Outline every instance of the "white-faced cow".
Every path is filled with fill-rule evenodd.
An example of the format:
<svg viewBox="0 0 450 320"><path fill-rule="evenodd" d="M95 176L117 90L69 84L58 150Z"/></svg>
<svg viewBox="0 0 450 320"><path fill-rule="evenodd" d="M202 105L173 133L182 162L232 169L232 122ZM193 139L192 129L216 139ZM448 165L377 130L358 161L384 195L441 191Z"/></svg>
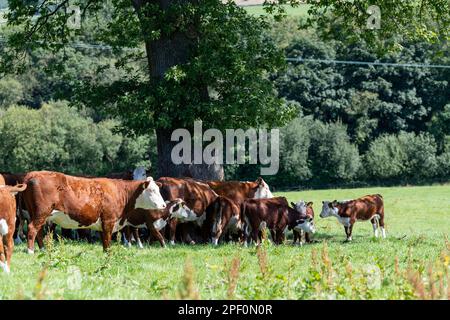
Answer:
<svg viewBox="0 0 450 320"><path fill-rule="evenodd" d="M383 197L378 194L374 195L369 195L353 200L349 200L338 202L337 200L331 201L323 201L323 207L320 216L322 218L333 216L337 218L340 223L344 225L347 238L346 241L352 241L352 232L353 226L356 221L365 221L370 220L372 224L374 232L374 236L378 238L378 226L381 230L382 237L385 238L386 236L384 225L384 208Z"/></svg>
<svg viewBox="0 0 450 320"><path fill-rule="evenodd" d="M292 207L297 211L300 212L308 218L310 219L312 224L314 223L314 215L313 202L306 202L301 200L296 203L291 202ZM298 239L300 246L302 243L302 239L303 233L305 236L305 241L308 243L312 242L311 238L312 234L313 233L309 233L302 231L304 230L296 230L294 227L293 234L293 244L297 244L296 243Z"/></svg>
<svg viewBox="0 0 450 320"><path fill-rule="evenodd" d="M30 172L25 176L24 181L28 186L27 190L22 194L31 217L28 233L28 253L34 253L34 241L37 235L39 247L43 247L41 229L47 220L55 223L66 229L90 229L102 232L103 247L106 252L110 244L112 233L121 230L126 224L127 215L134 209L164 209L166 205L159 191L159 187L151 177L146 180L136 181L130 181L102 178L84 178L71 176L56 172L41 171L39 172Z"/></svg>

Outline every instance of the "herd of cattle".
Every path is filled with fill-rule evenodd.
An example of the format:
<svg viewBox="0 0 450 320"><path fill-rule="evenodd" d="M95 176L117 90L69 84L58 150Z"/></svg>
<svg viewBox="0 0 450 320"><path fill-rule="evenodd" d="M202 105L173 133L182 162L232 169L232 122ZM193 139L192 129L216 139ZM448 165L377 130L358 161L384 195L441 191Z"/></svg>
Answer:
<svg viewBox="0 0 450 320"><path fill-rule="evenodd" d="M114 233L122 230L125 242L130 245L133 240L142 248L141 235L146 232L150 240L158 240L163 248L167 238L172 245L176 241L193 244L197 242L217 244L221 241L236 240L246 245L252 240L258 245L264 236L264 230L269 229L273 243L280 244L284 241L286 230L294 230L294 243L304 235L307 242L311 242L311 234L315 232L313 203L302 201L289 204L286 198L273 196L267 183L261 178L253 182L225 181L202 181L189 178L175 178L163 177L157 180L147 176L145 168L139 168L122 174L112 174L104 178L70 176L59 172L37 171L22 174L0 173L0 268L9 273L10 264L14 243L24 238L24 223L27 222L27 252L34 253L35 239L42 249L44 229L59 227L63 230L76 230L78 237L84 237L92 241L92 230L97 231L101 238L104 250L108 249ZM348 242L352 237L352 227L357 220L371 220L376 238L380 227L383 238L385 237L383 200L381 195L370 195L355 200L323 202L321 217L335 216L344 226Z"/></svg>

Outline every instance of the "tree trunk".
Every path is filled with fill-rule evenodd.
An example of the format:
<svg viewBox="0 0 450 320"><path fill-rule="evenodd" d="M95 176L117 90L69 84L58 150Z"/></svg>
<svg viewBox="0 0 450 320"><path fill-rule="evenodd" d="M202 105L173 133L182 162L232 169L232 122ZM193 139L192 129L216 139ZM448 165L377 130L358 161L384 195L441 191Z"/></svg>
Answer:
<svg viewBox="0 0 450 320"><path fill-rule="evenodd" d="M170 37L164 36L157 40L146 43L146 50L148 61L150 75L152 79L158 80L163 78L167 70L176 65L186 63L189 59L189 49L193 39L192 33L189 37L185 34L181 32L174 32ZM207 164L175 165L171 159L171 151L176 142L170 142L172 131L178 128L168 128L162 129L156 129L157 140L158 162L158 176L166 176L175 177L188 176L194 178L206 180L224 180L224 174L223 165L205 165ZM193 3L200 5L198 0L133 0L133 4L139 16L142 5L149 1L153 3L158 3L161 9L166 10L174 3ZM207 94L207 87L203 89ZM180 104L179 108L185 107Z"/></svg>
<svg viewBox="0 0 450 320"><path fill-rule="evenodd" d="M157 140L158 162L158 176L181 177L190 177L203 180L224 180L224 174L223 165L215 164L210 165L204 164L185 164L175 165L172 161L171 156L171 152L173 148L179 141L172 142L171 139L172 130L160 129L156 129Z"/></svg>

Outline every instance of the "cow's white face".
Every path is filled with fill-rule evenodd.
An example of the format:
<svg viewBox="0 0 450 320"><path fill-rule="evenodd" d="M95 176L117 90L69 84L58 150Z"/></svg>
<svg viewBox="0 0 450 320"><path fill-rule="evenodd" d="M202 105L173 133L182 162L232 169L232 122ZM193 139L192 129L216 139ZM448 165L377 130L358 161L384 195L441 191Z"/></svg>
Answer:
<svg viewBox="0 0 450 320"><path fill-rule="evenodd" d="M135 208L146 209L146 210L155 209L166 209L166 204L163 199L160 193L158 185L155 182L151 176L146 180L148 184L147 186L136 199Z"/></svg>
<svg viewBox="0 0 450 320"><path fill-rule="evenodd" d="M323 203L322 212L321 210L320 217L323 218L324 218L332 216L338 216L338 208L334 206L334 202L326 201L321 202Z"/></svg>
<svg viewBox="0 0 450 320"><path fill-rule="evenodd" d="M133 172L133 180L145 180L147 178L146 173L146 169L143 167L137 167Z"/></svg>
<svg viewBox="0 0 450 320"><path fill-rule="evenodd" d="M254 198L257 199L273 198L273 194L272 194L268 185L263 179L260 179L258 183L260 183L259 184L255 193Z"/></svg>
<svg viewBox="0 0 450 320"><path fill-rule="evenodd" d="M294 226L294 230L299 231L303 231L307 233L312 233L312 234L316 232L316 230L314 222L312 218L307 218L304 220L302 219L297 221L297 223L295 227Z"/></svg>
<svg viewBox="0 0 450 320"><path fill-rule="evenodd" d="M195 212L190 209L184 202L184 201L179 202L181 203L176 204L169 209L170 211L171 209L170 214L171 218L175 218L180 220L183 221L196 221L198 218Z"/></svg>
<svg viewBox="0 0 450 320"><path fill-rule="evenodd" d="M291 203L291 204L296 211L302 216L306 216L307 205L305 201L301 200L296 203Z"/></svg>

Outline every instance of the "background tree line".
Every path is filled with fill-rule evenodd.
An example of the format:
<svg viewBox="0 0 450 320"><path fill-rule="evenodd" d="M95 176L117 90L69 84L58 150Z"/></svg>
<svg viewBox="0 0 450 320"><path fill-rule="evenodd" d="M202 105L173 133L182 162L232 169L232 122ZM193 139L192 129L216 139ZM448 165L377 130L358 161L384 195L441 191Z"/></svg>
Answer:
<svg viewBox="0 0 450 320"><path fill-rule="evenodd" d="M419 183L450 179L450 71L446 69L430 69L308 63L290 63L286 70L272 73L271 80L275 83L278 93L298 116L282 130L280 173L276 176L267 178L274 187L323 186L336 186L348 184L386 184ZM86 83L95 86L108 86L118 81L127 71L117 66L122 62L111 50L68 48L56 55L37 49L31 53L32 67L19 76L8 76L0 79L0 152L0 171L23 171L39 169L49 169L78 174L102 175L112 171L120 171L139 165L151 166L154 174L157 155L155 134L150 129L146 135L123 129L122 122L109 112L116 105L112 102L110 108L94 107L80 99L86 92ZM320 40L314 28L300 31L297 26L303 22L295 18L289 18L281 22L272 22L265 35L290 57L366 61L373 61L380 57L362 40L351 45L338 39ZM430 43L403 41L401 50L383 57L382 61L450 64L447 48L435 47ZM253 179L259 174L259 167L251 165L235 166L225 166L226 179ZM81 40L91 40L88 27ZM143 63L138 59L130 67L141 68ZM77 100L76 108L69 105L72 100ZM138 122L139 118L126 121ZM9 30L1 29L3 34Z"/></svg>

